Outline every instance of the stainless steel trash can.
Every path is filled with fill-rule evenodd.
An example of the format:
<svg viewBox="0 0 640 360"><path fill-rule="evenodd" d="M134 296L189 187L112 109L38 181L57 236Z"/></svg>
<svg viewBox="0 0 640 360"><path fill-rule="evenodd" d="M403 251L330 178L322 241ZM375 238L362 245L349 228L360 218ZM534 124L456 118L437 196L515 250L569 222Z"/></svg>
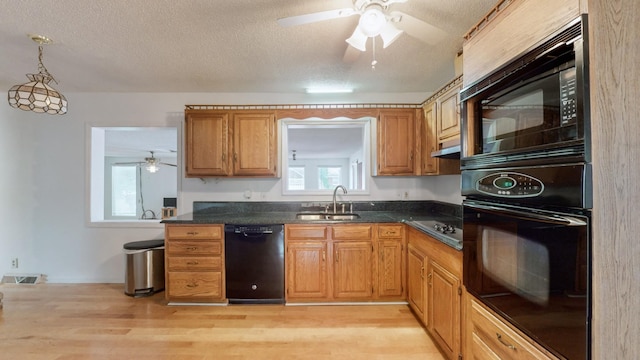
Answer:
<svg viewBox="0 0 640 360"><path fill-rule="evenodd" d="M151 295L159 291L164 290L165 285L164 276L164 240L146 240L126 243L123 247L126 259L125 278L124 291L126 295L137 297Z"/></svg>

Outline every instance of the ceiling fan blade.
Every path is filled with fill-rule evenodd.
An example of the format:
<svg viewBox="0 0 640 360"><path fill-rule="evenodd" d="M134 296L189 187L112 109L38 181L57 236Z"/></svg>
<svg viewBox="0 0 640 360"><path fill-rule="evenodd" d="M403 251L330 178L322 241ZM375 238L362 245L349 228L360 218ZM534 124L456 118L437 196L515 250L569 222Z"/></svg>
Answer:
<svg viewBox="0 0 640 360"><path fill-rule="evenodd" d="M160 164L174 167L178 167L177 166L176 164L172 164L168 163L160 162Z"/></svg>
<svg viewBox="0 0 640 360"><path fill-rule="evenodd" d="M141 165L146 163L141 161L140 161L138 162L118 162L112 164L114 165Z"/></svg>
<svg viewBox="0 0 640 360"><path fill-rule="evenodd" d="M399 11L392 11L390 14L396 23L398 28L404 31L409 35L421 41L430 45L434 45L444 40L448 35L445 31L416 18Z"/></svg>
<svg viewBox="0 0 640 360"><path fill-rule="evenodd" d="M316 22L351 16L358 13L354 9L350 8L345 8L341 9L331 10L295 16L283 18L278 19L277 21L280 26L287 27L301 25Z"/></svg>

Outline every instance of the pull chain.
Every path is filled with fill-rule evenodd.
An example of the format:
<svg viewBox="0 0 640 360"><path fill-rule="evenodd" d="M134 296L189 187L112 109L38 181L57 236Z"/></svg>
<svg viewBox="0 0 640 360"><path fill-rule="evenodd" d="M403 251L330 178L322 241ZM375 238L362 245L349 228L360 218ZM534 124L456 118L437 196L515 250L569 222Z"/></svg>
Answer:
<svg viewBox="0 0 640 360"><path fill-rule="evenodd" d="M377 63L376 56L375 58L376 45L375 43L376 37L373 37L372 40L373 49L372 54L373 58L371 64L372 71L373 70L375 70L375 66Z"/></svg>

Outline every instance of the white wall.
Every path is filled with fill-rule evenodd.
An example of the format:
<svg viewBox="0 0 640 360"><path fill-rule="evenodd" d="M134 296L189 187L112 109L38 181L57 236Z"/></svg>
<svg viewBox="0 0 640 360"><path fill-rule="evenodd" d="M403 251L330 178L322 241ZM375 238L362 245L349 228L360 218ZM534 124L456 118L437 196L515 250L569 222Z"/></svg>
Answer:
<svg viewBox="0 0 640 360"><path fill-rule="evenodd" d="M124 282L124 257L121 247L125 242L163 238L163 227L158 225L146 227L98 227L88 225L86 220L87 194L86 126L142 125L147 126L182 125L184 104L268 104L319 103L316 99L303 95L261 94L99 94L65 94L69 102L69 112L62 116L39 114L13 109L5 102L0 102L0 165L0 188L4 196L4 204L0 208L0 274L16 273L41 273L47 275L49 282ZM193 201L202 200L247 201L244 197L245 190L251 190L253 196L248 201L286 201L309 200L309 197L282 197L280 180L268 179L235 180L221 179L182 179L178 207L180 213L190 212ZM459 203L459 177L410 177L374 178L371 182L371 195L352 200L397 200L401 199L414 200L438 200ZM359 99L341 99L345 102L378 103L402 103L403 98L414 99L414 95L383 95L371 94ZM14 256L19 258L19 269L11 269L11 260Z"/></svg>

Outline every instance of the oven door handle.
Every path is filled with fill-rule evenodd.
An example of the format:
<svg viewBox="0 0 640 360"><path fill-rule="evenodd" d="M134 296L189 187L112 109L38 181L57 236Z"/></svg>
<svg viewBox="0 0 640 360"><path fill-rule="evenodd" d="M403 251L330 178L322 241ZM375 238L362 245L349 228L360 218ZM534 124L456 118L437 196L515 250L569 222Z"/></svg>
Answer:
<svg viewBox="0 0 640 360"><path fill-rule="evenodd" d="M588 224L583 220L575 217L555 215L547 215L523 211L511 209L506 209L494 206L477 204L465 203L464 206L491 213L528 220L542 221L543 222L568 226L585 226Z"/></svg>

